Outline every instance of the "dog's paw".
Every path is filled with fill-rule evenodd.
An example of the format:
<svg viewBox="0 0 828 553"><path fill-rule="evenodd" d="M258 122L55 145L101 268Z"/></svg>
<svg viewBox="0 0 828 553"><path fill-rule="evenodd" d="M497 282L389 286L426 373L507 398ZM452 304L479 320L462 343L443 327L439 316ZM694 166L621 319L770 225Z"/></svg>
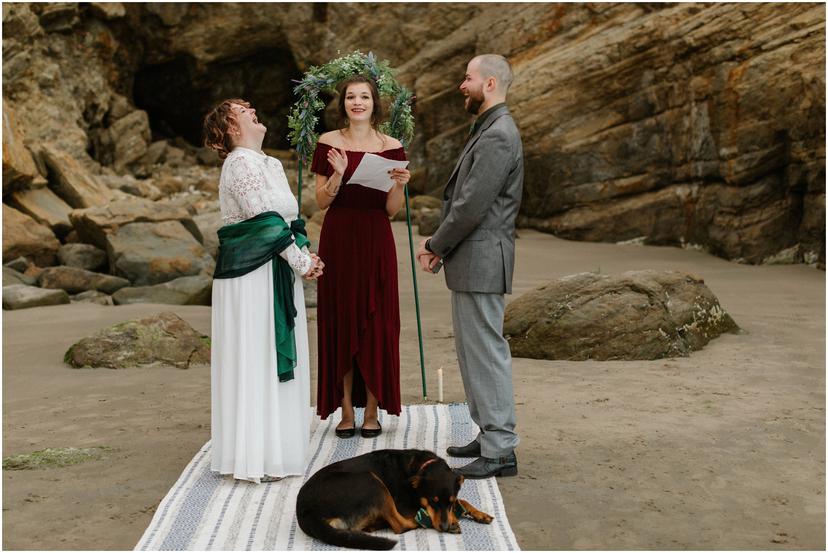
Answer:
<svg viewBox="0 0 828 553"><path fill-rule="evenodd" d="M476 522L485 524L489 524L493 521L493 517L490 515L481 511L477 511L473 513L470 513L472 517Z"/></svg>
<svg viewBox="0 0 828 553"><path fill-rule="evenodd" d="M449 533L456 534L460 534L461 532L461 528L459 524L460 523L455 522L449 527L448 532Z"/></svg>

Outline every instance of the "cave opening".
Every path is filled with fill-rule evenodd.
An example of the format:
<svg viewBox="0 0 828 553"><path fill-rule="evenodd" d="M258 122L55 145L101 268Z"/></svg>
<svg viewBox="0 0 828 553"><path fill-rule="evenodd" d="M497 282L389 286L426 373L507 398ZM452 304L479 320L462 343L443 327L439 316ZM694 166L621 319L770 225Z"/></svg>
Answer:
<svg viewBox="0 0 828 553"><path fill-rule="evenodd" d="M182 137L195 146L202 146L202 118L216 104L225 98L241 98L247 100L256 108L258 118L268 129L263 146L267 148L289 149L287 118L293 99L293 88L302 75L289 51L277 47L258 51L242 58L217 61L200 67L192 56L182 55L160 64L145 66L136 73L133 85L133 98L136 106L148 113L154 140Z"/></svg>

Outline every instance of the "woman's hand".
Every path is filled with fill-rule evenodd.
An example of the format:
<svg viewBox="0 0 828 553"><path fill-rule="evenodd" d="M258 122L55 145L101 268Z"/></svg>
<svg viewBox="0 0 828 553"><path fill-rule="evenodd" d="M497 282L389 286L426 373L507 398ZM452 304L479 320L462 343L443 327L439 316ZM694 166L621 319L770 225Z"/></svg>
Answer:
<svg viewBox="0 0 828 553"><path fill-rule="evenodd" d="M389 171L391 178L395 181L396 185L400 188L404 187L410 180L410 173L408 169L402 168L396 168Z"/></svg>
<svg viewBox="0 0 828 553"><path fill-rule="evenodd" d="M347 169L348 161L345 151L340 149L331 148L327 155L328 162L333 167L335 174L341 177Z"/></svg>
<svg viewBox="0 0 828 553"><path fill-rule="evenodd" d="M322 276L324 267L324 262L315 253L310 253L310 255L312 262L311 268L303 276L304 279L309 280L315 280Z"/></svg>

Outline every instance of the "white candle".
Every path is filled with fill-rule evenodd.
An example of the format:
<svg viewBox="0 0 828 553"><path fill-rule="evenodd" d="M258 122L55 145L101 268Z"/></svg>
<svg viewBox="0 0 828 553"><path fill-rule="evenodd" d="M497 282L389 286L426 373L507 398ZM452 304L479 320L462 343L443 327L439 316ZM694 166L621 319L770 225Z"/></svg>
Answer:
<svg viewBox="0 0 828 553"><path fill-rule="evenodd" d="M443 369L441 366L438 370L438 402L443 403Z"/></svg>

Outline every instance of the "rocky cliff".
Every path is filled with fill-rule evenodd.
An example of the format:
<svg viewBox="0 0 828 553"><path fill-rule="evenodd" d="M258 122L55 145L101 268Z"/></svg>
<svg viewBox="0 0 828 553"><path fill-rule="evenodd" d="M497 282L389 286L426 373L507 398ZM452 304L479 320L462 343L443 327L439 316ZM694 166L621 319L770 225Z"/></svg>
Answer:
<svg viewBox="0 0 828 553"><path fill-rule="evenodd" d="M399 78L416 92L417 135L410 149L415 193L439 194L470 125L457 90L466 62L477 52L500 52L512 61L516 77L508 100L524 140L526 179L520 224L578 240L623 241L702 247L722 257L751 263L803 261L824 267L825 203L825 7L820 4L208 4L8 4L3 4L3 200L26 218L27 239L39 247L38 259L54 259L56 247L31 233L35 223L64 242L80 240L69 212L127 200L189 202L192 217L215 213L216 159L198 147L200 120L211 104L222 97L241 96L254 102L269 130L267 147L286 150L286 116L293 82L307 68L354 49L371 50L398 68ZM23 251L4 240L4 257Z"/></svg>

